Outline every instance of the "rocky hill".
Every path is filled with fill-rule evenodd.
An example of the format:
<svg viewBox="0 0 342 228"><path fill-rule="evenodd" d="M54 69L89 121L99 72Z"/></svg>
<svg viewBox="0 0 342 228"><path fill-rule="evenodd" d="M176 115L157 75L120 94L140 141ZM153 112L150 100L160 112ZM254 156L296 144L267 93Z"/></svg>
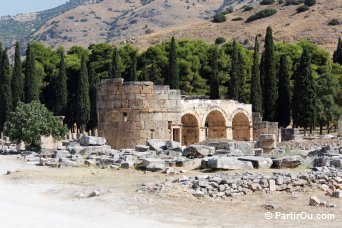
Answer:
<svg viewBox="0 0 342 228"><path fill-rule="evenodd" d="M333 19L342 20L342 0L318 0L316 5L311 7L308 11L297 13L298 5L289 5L281 4L277 1L271 5L259 5L260 0L104 0L93 2L97 4L81 4L68 10L48 20L29 36L27 40L36 40L55 47L59 45L63 45L68 48L74 45L88 46L93 43L108 42L115 44L121 44L129 42L141 48L145 48L174 36L178 38L199 38L212 43L218 37L223 37L227 39L236 38L246 45L252 45L255 35L264 34L267 26L271 25L274 31L275 40L290 42L301 39L309 39L328 49L332 52L336 47L338 37L342 35L342 25L329 26L329 22ZM248 17L265 8L275 8L278 12L273 16L246 23ZM230 7L234 7L234 12L226 15L228 21L221 23L213 23L212 18L218 12L226 11ZM245 5L253 6L253 9L248 11L244 10Z"/></svg>

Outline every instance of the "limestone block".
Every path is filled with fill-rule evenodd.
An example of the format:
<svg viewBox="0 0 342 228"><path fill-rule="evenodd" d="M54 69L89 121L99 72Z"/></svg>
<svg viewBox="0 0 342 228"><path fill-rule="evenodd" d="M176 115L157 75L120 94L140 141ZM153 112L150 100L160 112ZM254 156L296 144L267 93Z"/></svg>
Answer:
<svg viewBox="0 0 342 228"><path fill-rule="evenodd" d="M212 169L220 169L231 170L248 169L252 169L253 167L252 163L248 161L241 161L234 157L221 157L217 158L212 158L208 160L208 167Z"/></svg>

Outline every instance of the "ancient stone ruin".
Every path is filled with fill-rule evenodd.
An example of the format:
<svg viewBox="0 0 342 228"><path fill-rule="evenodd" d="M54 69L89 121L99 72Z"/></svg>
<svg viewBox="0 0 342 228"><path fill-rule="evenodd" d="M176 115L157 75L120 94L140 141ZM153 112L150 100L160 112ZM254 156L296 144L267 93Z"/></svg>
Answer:
<svg viewBox="0 0 342 228"><path fill-rule="evenodd" d="M97 98L98 124L98 129L99 135L106 138L110 146L117 149L126 148L134 148L135 145L144 144L150 139L171 140L179 142L183 145L189 145L197 143L207 139L224 139L240 141L251 141L254 139L253 134L258 135L266 133L277 133L277 123L271 124L267 122L263 122L260 117L256 125L253 130L252 106L249 104L245 104L232 100L211 100L207 99L182 96L179 90L172 90L167 86L163 86L155 85L151 82L123 82L123 79L108 79L102 81L98 86Z"/></svg>

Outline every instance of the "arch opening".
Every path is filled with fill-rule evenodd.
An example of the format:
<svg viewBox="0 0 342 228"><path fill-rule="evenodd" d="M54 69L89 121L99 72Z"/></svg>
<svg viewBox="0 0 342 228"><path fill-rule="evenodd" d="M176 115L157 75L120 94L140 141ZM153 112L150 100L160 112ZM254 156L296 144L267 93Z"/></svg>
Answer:
<svg viewBox="0 0 342 228"><path fill-rule="evenodd" d="M185 146L197 143L199 142L199 124L195 116L191 114L186 114L181 117L182 128L181 132L182 138L182 145L186 145Z"/></svg>
<svg viewBox="0 0 342 228"><path fill-rule="evenodd" d="M218 139L227 138L227 130L226 123L225 119L223 115L220 111L215 110L211 112L210 112L206 118L205 125L206 129L207 129L206 133L206 137L209 139Z"/></svg>
<svg viewBox="0 0 342 228"><path fill-rule="evenodd" d="M237 113L234 117L232 123L233 136L233 140L240 141L250 141L250 126L248 117L245 114L241 113Z"/></svg>

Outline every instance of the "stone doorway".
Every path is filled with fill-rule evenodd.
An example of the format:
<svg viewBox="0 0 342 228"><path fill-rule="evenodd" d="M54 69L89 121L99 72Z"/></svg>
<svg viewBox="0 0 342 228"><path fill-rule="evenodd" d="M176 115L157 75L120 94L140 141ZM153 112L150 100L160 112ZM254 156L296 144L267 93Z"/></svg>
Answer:
<svg viewBox="0 0 342 228"><path fill-rule="evenodd" d="M250 136L250 125L248 117L245 114L241 113L237 113L234 117L232 123L233 136L233 140L242 141L250 141L251 137Z"/></svg>
<svg viewBox="0 0 342 228"><path fill-rule="evenodd" d="M216 110L211 112L210 112L207 117L205 122L205 126L207 130L206 133L206 137L209 139L218 139L227 138L227 131L226 122L224 117L222 113Z"/></svg>
<svg viewBox="0 0 342 228"><path fill-rule="evenodd" d="M181 135L182 141L182 145L189 145L200 142L199 141L199 124L195 116L191 114L186 114L182 116L181 121L183 126L182 127Z"/></svg>

